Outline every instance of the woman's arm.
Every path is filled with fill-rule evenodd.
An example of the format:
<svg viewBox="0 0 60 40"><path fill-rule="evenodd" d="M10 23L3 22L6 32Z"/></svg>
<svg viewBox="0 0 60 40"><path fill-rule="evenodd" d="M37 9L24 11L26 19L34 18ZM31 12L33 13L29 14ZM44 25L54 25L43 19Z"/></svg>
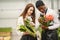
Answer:
<svg viewBox="0 0 60 40"><path fill-rule="evenodd" d="M16 31L17 29L17 34L21 36L22 35L24 35L22 34L24 33L19 30L20 26L20 25L24 25L23 18L21 17L19 17L17 21L17 26Z"/></svg>

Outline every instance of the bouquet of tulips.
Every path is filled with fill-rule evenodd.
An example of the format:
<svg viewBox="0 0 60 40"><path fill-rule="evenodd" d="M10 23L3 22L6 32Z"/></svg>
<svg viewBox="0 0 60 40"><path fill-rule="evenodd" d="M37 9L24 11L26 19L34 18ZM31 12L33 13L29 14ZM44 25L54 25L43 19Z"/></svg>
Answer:
<svg viewBox="0 0 60 40"><path fill-rule="evenodd" d="M43 25L47 27L50 25L54 18L52 15L43 15L45 16L41 17L38 19L40 24L42 24L39 26Z"/></svg>
<svg viewBox="0 0 60 40"><path fill-rule="evenodd" d="M23 32L27 32L31 35L35 37L36 36L35 31L35 30L34 26L30 25L30 21L31 20L27 19L24 21L25 25L20 25L20 29L19 30Z"/></svg>

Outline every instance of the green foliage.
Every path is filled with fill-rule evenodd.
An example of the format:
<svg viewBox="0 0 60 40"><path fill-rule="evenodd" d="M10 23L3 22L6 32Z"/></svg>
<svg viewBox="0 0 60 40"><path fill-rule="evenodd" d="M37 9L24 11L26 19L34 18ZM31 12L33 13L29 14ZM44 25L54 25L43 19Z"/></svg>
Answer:
<svg viewBox="0 0 60 40"><path fill-rule="evenodd" d="M60 40L60 29L59 27L57 31L58 35L58 40Z"/></svg>
<svg viewBox="0 0 60 40"><path fill-rule="evenodd" d="M6 27L8 28L0 28L0 32L12 32L12 28L10 27Z"/></svg>
<svg viewBox="0 0 60 40"><path fill-rule="evenodd" d="M59 27L57 31L59 38L60 36L60 28Z"/></svg>

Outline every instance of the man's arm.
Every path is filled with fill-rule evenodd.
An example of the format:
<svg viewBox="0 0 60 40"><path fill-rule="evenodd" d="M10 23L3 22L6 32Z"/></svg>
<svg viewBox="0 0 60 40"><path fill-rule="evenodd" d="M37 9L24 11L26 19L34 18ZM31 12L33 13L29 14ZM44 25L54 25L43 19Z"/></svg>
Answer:
<svg viewBox="0 0 60 40"><path fill-rule="evenodd" d="M60 24L58 18L58 14L54 12L56 14L52 15L54 16L54 21L53 19L54 23L53 25L48 27L49 30L51 30L59 28Z"/></svg>

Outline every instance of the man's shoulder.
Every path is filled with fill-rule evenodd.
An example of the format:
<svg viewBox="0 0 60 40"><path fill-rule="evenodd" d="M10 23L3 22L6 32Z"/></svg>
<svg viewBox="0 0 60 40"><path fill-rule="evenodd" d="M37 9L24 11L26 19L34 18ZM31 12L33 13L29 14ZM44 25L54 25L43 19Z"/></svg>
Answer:
<svg viewBox="0 0 60 40"><path fill-rule="evenodd" d="M48 7L48 11L52 13L56 13L57 11L53 9L49 8Z"/></svg>
<svg viewBox="0 0 60 40"><path fill-rule="evenodd" d="M48 10L55 11L54 9L48 8Z"/></svg>
<svg viewBox="0 0 60 40"><path fill-rule="evenodd" d="M49 9L49 11L48 9L49 13L53 15L54 16L58 16L58 14L57 10Z"/></svg>

